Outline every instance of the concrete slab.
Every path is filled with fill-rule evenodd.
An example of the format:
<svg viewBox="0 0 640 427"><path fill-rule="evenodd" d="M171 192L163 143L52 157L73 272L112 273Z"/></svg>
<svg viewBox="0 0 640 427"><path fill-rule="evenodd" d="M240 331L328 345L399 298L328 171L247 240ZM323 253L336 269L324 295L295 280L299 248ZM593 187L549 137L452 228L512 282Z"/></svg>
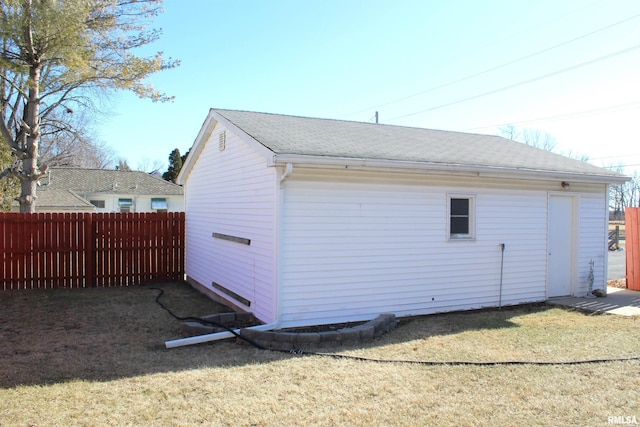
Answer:
<svg viewBox="0 0 640 427"><path fill-rule="evenodd" d="M593 298L576 297L556 298L548 300L549 304L574 308L588 312L612 314L626 316L640 316L640 291L636 291L612 287L607 287L607 297Z"/></svg>

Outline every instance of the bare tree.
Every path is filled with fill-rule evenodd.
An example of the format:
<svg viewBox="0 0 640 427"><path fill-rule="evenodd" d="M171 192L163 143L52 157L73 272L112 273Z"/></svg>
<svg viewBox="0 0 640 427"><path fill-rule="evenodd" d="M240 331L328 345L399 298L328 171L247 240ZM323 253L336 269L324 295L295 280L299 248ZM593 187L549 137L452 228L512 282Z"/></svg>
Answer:
<svg viewBox="0 0 640 427"><path fill-rule="evenodd" d="M547 132L536 129L527 129L519 130L513 125L509 125L500 129L500 135L508 139L519 142L547 151L553 152L557 146L557 141Z"/></svg>
<svg viewBox="0 0 640 427"><path fill-rule="evenodd" d="M153 161L147 158L142 158L137 165L137 170L142 171L155 176L161 177L160 171L164 168L163 162L157 159Z"/></svg>
<svg viewBox="0 0 640 427"><path fill-rule="evenodd" d="M640 177L637 171L631 175L631 180L624 183L625 184L611 185L609 191L609 208L615 219L623 219L625 208L630 207L640 207ZM619 173L624 173L624 167L621 163L617 165L610 165L606 168Z"/></svg>
<svg viewBox="0 0 640 427"><path fill-rule="evenodd" d="M571 150L562 154L566 156L567 157L584 162L588 162L591 160L590 159L589 155L582 153L575 152Z"/></svg>
<svg viewBox="0 0 640 427"><path fill-rule="evenodd" d="M515 141L519 141L520 135L520 133L515 126L511 124L499 129L500 135L500 136Z"/></svg>
<svg viewBox="0 0 640 427"><path fill-rule="evenodd" d="M558 152L557 148L558 144L555 138L550 133L536 129L525 129L519 130L513 125L507 125L499 130L500 136L504 137L508 139L526 144L543 150L556 153L572 159L587 162L589 161L589 156L585 154L571 151L567 152Z"/></svg>
<svg viewBox="0 0 640 427"><path fill-rule="evenodd" d="M640 177L637 171L631 176L631 180L625 183L627 194L627 204L625 207L640 207Z"/></svg>
<svg viewBox="0 0 640 427"><path fill-rule="evenodd" d="M85 111L74 112L66 111L62 113L64 117L59 117L60 111L55 111L43 124L40 145L40 163L50 166L60 166L90 168L100 169L112 166L115 162L115 156L113 150L104 143L93 138L89 127L90 119Z"/></svg>
<svg viewBox="0 0 640 427"><path fill-rule="evenodd" d="M92 97L99 93L105 96L115 90L129 90L144 98L160 101L171 100L144 81L151 75L177 65L176 61L164 61L161 52L147 58L136 56L134 52L158 39L160 31L147 29L151 21L162 10L162 0L67 0L63 1L41 0L2 0L0 4L0 102L0 133L15 159L11 166L0 173L0 177L13 176L21 182L20 211L35 212L36 182L46 172L47 166L39 162L43 133L64 129L70 133L74 127L64 119L64 113L93 107Z"/></svg>
<svg viewBox="0 0 640 427"><path fill-rule="evenodd" d="M522 139L525 144L547 151L552 152L556 149L557 145L557 141L548 132L544 132L537 129L524 129L522 133Z"/></svg>

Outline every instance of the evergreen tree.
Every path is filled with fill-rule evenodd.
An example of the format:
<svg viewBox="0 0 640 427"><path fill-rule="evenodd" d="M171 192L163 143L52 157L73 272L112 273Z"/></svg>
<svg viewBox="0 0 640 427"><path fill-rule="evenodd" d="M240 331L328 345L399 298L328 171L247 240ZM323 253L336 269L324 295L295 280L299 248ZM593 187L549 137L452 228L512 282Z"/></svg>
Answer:
<svg viewBox="0 0 640 427"><path fill-rule="evenodd" d="M132 170L128 163L126 159L120 158L117 167L116 165L116 170L126 171L130 171Z"/></svg>
<svg viewBox="0 0 640 427"><path fill-rule="evenodd" d="M169 160L169 166L167 171L162 175L163 179L171 182L176 183L175 182L183 164L183 159L178 148L176 148L170 153Z"/></svg>
<svg viewBox="0 0 640 427"><path fill-rule="evenodd" d="M0 211L4 211L6 212L11 210L12 203L19 194L19 183L16 178L9 178L0 180ZM10 166L13 160L7 145L2 142L0 137L0 170L1 170Z"/></svg>
<svg viewBox="0 0 640 427"><path fill-rule="evenodd" d="M190 152L190 149L182 156L181 157L182 164L184 164L185 163L188 156Z"/></svg>

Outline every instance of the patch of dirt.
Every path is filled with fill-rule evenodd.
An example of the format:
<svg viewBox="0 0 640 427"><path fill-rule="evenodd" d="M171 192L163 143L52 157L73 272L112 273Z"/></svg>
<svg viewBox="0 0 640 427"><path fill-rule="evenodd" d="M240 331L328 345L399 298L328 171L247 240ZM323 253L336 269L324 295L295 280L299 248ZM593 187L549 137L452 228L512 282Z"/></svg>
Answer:
<svg viewBox="0 0 640 427"><path fill-rule="evenodd" d="M608 286L619 288L626 289L627 287L626 279L616 279L612 280L609 280L607 283Z"/></svg>

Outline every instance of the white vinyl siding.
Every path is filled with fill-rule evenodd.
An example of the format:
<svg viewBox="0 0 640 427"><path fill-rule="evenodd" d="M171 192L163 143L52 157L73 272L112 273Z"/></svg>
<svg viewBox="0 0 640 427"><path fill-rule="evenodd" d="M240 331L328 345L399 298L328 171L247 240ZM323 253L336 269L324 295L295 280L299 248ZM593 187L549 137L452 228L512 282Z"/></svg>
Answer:
<svg viewBox="0 0 640 427"><path fill-rule="evenodd" d="M386 311L402 316L495 306L499 303L501 243L505 243L502 303L506 305L545 300L546 262L547 194L548 185L453 178L445 179L419 175L348 173L325 175L298 169L285 185L283 228L282 297L282 320L288 325L370 319ZM449 241L447 234L447 192L475 195L476 239L462 244Z"/></svg>
<svg viewBox="0 0 640 427"><path fill-rule="evenodd" d="M575 296L582 296L589 292L589 283L588 278L590 269L589 262L594 260L594 279L593 288L605 289L607 276L606 275L607 238L608 228L608 215L606 201L606 189L604 185L582 188L580 195L579 220L579 241L577 259L578 282L575 291Z"/></svg>
<svg viewBox="0 0 640 427"><path fill-rule="evenodd" d="M233 299L212 287L213 281L250 302L249 310L266 323L281 320L283 327L372 319L385 311L404 316L461 310L546 300L547 271L548 203L550 193L563 191L559 181L542 181L311 168L296 165L280 185L278 171L248 142L226 128L225 149L220 152L219 133L225 129L219 125L212 132L186 182L187 234L187 276L224 297ZM595 287L602 287L605 278L606 212L605 185L571 183L570 192L576 196L578 222L575 246L576 294L586 294L590 259L595 259ZM448 204L450 195L469 195L473 196L474 239L461 242L448 238ZM212 233L250 240L250 245L215 237ZM502 243L505 247L501 297L500 292Z"/></svg>
<svg viewBox="0 0 640 427"><path fill-rule="evenodd" d="M248 309L261 319L269 321L276 316L274 234L277 202L275 169L266 167L264 157L258 154L245 142L229 131L225 134L225 148L222 152L219 145L220 135L224 130L219 124L209 139L190 175L186 187L186 268L187 275L201 284L211 289L213 282L251 302ZM214 237L213 233L251 240L249 245Z"/></svg>

